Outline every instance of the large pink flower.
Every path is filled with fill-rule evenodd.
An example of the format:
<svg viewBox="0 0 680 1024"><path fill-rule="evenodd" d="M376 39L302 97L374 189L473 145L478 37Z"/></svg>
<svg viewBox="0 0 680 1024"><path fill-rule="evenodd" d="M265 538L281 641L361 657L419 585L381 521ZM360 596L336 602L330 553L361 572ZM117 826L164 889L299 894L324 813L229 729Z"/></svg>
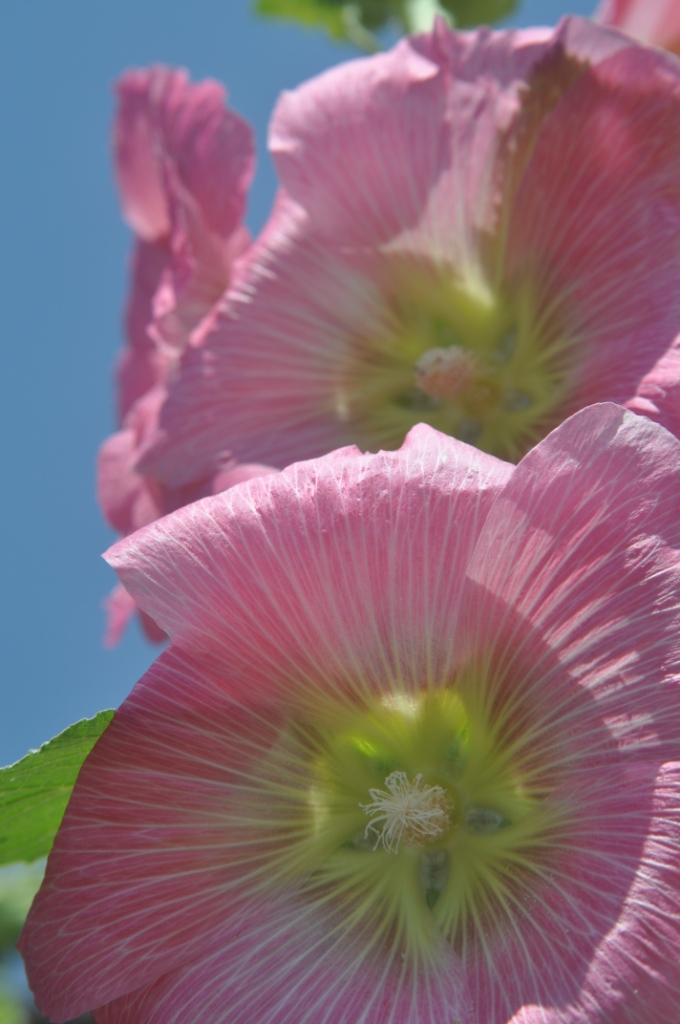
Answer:
<svg viewBox="0 0 680 1024"><path fill-rule="evenodd" d="M680 322L680 67L674 59L586 21L566 19L555 31L452 33L441 22L433 33L401 42L392 52L343 65L283 96L274 114L269 138L284 189L270 222L251 249L218 312L201 330L201 344L186 352L140 463L146 473L177 486L197 468L209 473L219 452L280 466L354 441L370 449L398 447L408 429L420 420L513 462L566 416L596 400L643 404L646 413L672 427L678 423L677 365L671 358Z"/></svg>
<svg viewBox="0 0 680 1024"><path fill-rule="evenodd" d="M620 29L643 42L663 47L680 54L680 5L677 0L602 0L594 16L599 21L603 24Z"/></svg>
<svg viewBox="0 0 680 1024"><path fill-rule="evenodd" d="M115 546L108 557L137 601L171 635L171 645L134 689L82 769L20 943L39 1006L58 1022L94 1007L98 1024L589 1024L675 1024L680 997L680 514L680 442L657 424L610 404L584 410L562 424L514 467L422 425L413 429L401 451L366 456L348 448L183 508Z"/></svg>
<svg viewBox="0 0 680 1024"><path fill-rule="evenodd" d="M170 488L137 472L138 453L155 428L158 411L166 396L165 386L199 322L209 313L228 285L234 264L250 240L242 221L254 164L252 131L241 118L225 108L224 88L212 81L192 85L184 72L160 67L128 73L118 82L119 107L114 127L115 164L124 213L137 237L132 266L131 292L126 319L127 344L120 359L118 374L118 402L122 428L102 445L98 466L98 497L108 523L125 535L183 504L228 485L234 478L224 473L235 465L228 455L213 462L210 471L186 475L181 489ZM109 598L109 642L116 642L136 605L120 586ZM141 619L150 638L159 639L164 635L147 616ZM237 475L255 475L261 467L250 467Z"/></svg>

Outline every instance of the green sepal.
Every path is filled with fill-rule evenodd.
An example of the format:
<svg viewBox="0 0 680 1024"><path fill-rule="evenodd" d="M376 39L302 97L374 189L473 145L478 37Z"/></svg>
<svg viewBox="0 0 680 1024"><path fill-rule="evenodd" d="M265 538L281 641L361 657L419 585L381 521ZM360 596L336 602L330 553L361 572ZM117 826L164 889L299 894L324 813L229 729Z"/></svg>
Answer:
<svg viewBox="0 0 680 1024"><path fill-rule="evenodd" d="M0 769L0 866L20 861L31 862L48 854L65 810L81 766L97 740L107 727L114 714L113 710L104 710L91 719L79 721L13 765Z"/></svg>

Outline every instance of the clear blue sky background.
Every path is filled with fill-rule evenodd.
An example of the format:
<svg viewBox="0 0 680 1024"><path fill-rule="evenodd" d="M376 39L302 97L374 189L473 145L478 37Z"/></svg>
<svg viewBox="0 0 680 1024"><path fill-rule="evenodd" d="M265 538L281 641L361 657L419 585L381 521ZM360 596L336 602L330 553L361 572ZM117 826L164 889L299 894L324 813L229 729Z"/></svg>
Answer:
<svg viewBox="0 0 680 1024"><path fill-rule="evenodd" d="M102 522L94 498L94 462L98 445L113 428L112 366L119 346L130 236L119 215L110 169L109 132L112 110L111 83L124 68L161 62L188 67L194 78L215 77L227 84L232 105L256 128L259 162L247 220L253 231L262 227L274 195L275 178L265 150L267 121L277 93L356 53L299 28L257 21L249 12L249 0L18 0L6 2L0 15L0 60L3 158L1 164L0 240L1 326L2 501L0 505L2 549L2 710L0 716L0 764L10 763L77 719L118 704L158 652L142 639L135 624L115 651L102 648L103 615L100 603L115 579L99 556L115 538ZM514 24L551 24L565 12L589 14L596 0L526 0Z"/></svg>

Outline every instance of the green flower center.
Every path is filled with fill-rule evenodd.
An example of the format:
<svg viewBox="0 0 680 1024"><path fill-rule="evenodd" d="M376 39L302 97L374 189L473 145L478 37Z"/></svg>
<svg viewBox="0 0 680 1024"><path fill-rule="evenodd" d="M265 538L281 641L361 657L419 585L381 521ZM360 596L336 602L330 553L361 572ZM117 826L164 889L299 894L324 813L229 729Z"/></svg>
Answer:
<svg viewBox="0 0 680 1024"><path fill-rule="evenodd" d="M530 284L514 288L512 295L488 287L482 280L459 280L442 268L407 268L397 263L392 266L383 290L384 306L374 318L370 328L353 337L336 403L336 414L352 427L353 436L369 448L398 448L410 427L421 421L505 459L516 460L562 418L573 387L576 356L575 332L570 330L557 308L543 308Z"/></svg>
<svg viewBox="0 0 680 1024"><path fill-rule="evenodd" d="M390 695L357 709L287 723L268 758L259 783L261 827L268 851L267 879L272 886L291 887L307 900L340 913L349 931L369 929L373 938L400 947L413 963L425 960L442 937L464 947L473 934L511 914L515 879L532 872L532 860L545 854L547 839L554 841L558 817L548 798L554 784L532 755L537 731L525 723L519 732L505 713L496 714L462 685L413 695Z"/></svg>

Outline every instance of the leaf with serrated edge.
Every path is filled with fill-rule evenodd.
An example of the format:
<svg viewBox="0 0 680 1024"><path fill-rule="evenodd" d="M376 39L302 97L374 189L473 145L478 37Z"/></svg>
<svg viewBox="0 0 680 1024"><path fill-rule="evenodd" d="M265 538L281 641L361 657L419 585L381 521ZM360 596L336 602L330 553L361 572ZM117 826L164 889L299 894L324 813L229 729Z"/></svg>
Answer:
<svg viewBox="0 0 680 1024"><path fill-rule="evenodd" d="M21 861L30 862L48 854L82 764L97 740L112 719L114 712L106 709L90 719L79 721L13 765L0 769L0 865Z"/></svg>

